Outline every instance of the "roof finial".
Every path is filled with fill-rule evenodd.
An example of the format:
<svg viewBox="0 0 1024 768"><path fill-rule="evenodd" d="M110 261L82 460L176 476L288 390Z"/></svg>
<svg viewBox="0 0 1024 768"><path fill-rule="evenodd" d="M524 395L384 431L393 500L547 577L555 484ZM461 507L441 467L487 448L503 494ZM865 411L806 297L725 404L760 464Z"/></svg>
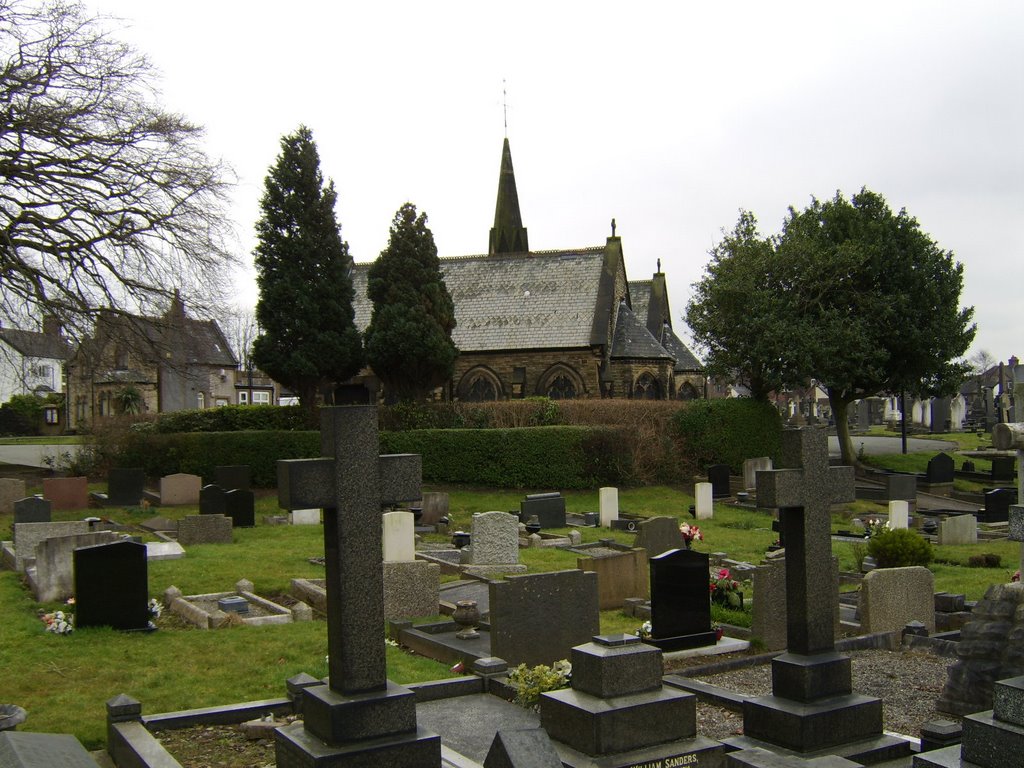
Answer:
<svg viewBox="0 0 1024 768"><path fill-rule="evenodd" d="M616 229L616 221L614 217L613 217L611 221L611 227L612 237L615 237Z"/></svg>
<svg viewBox="0 0 1024 768"><path fill-rule="evenodd" d="M506 82L503 78L503 105L504 127L504 133L506 140L508 136L507 111L507 95Z"/></svg>
<svg viewBox="0 0 1024 768"><path fill-rule="evenodd" d="M661 272L661 261L660 256L657 260L657 273L660 274Z"/></svg>

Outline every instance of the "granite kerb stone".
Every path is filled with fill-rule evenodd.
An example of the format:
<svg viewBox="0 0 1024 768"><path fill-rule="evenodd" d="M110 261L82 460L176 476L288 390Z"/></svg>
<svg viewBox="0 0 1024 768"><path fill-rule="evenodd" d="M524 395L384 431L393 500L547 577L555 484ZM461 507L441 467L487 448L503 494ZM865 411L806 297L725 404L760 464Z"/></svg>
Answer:
<svg viewBox="0 0 1024 768"><path fill-rule="evenodd" d="M288 697L258 700L229 705L183 710L173 712L141 716L141 723L152 732L185 728L197 725L232 725L269 714L284 716L293 713L292 702Z"/></svg>

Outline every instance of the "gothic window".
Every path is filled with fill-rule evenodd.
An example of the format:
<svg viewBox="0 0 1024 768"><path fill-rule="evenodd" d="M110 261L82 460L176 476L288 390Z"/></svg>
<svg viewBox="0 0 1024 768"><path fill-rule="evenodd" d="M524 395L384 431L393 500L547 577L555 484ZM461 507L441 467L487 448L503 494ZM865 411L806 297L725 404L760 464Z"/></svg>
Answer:
<svg viewBox="0 0 1024 768"><path fill-rule="evenodd" d="M573 383L569 377L563 374L557 376L549 382L546 394L550 399L573 399L577 397L576 389Z"/></svg>
<svg viewBox="0 0 1024 768"><path fill-rule="evenodd" d="M696 399L700 396L693 385L689 382L684 382L679 389L678 396L680 400L691 400Z"/></svg>
<svg viewBox="0 0 1024 768"><path fill-rule="evenodd" d="M660 386L658 382L651 373L645 372L639 376L634 385L634 390L633 395L634 399L643 399L654 400L661 399Z"/></svg>
<svg viewBox="0 0 1024 768"><path fill-rule="evenodd" d="M494 401L498 399L496 390L494 384L489 378L482 376L477 376L471 383L467 391L464 399L468 402L477 402Z"/></svg>

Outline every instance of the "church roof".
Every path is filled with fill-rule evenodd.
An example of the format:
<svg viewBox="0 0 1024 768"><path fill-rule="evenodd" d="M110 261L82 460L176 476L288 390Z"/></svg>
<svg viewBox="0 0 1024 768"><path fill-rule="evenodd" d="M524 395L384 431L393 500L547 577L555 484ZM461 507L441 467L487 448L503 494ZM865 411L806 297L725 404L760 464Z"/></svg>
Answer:
<svg viewBox="0 0 1024 768"><path fill-rule="evenodd" d="M648 309L651 296L652 280L629 280L629 294L632 311L646 327L647 324Z"/></svg>
<svg viewBox="0 0 1024 768"><path fill-rule="evenodd" d="M649 332L642 321L623 300L619 305L611 354L611 358L650 359L662 359L671 358L670 354Z"/></svg>
<svg viewBox="0 0 1024 768"><path fill-rule="evenodd" d="M590 347L605 257L604 247L589 248L514 254L481 255L440 259L440 269L455 306L456 326L452 335L453 342L462 352L529 349ZM363 332L369 323L372 305L365 295L369 263L355 264L353 272L355 319L357 327Z"/></svg>
<svg viewBox="0 0 1024 768"><path fill-rule="evenodd" d="M700 372L704 367L683 341L677 337L671 327L666 326L663 330L661 344L675 360L674 371L678 373L685 372Z"/></svg>

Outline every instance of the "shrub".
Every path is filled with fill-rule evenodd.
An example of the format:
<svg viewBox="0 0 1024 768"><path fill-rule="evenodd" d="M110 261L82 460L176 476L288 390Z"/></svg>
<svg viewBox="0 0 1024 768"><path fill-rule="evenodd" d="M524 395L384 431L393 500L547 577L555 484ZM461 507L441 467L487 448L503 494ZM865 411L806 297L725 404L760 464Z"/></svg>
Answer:
<svg viewBox="0 0 1024 768"><path fill-rule="evenodd" d="M158 433L251 431L256 430L284 431L289 430L309 430L312 425L307 424L307 413L299 406L245 405L229 405L214 408L187 410L160 414L149 429Z"/></svg>
<svg viewBox="0 0 1024 768"><path fill-rule="evenodd" d="M691 401L673 416L672 425L674 436L679 441L681 454L694 464L695 469L705 469L713 463L727 463L733 473L740 473L745 459L758 456L769 456L778 462L781 448L781 419L776 409L769 404L746 398Z"/></svg>
<svg viewBox="0 0 1024 768"><path fill-rule="evenodd" d="M516 689L515 703L526 708L532 708L538 706L540 693L561 689L568 686L571 678L571 666L567 660L556 661L552 667L541 664L531 668L522 663L508 672L508 683Z"/></svg>
<svg viewBox="0 0 1024 768"><path fill-rule="evenodd" d="M878 567L884 568L928 565L933 559L931 544L915 532L907 529L893 529L882 531L870 537L867 543L868 552L875 560Z"/></svg>

